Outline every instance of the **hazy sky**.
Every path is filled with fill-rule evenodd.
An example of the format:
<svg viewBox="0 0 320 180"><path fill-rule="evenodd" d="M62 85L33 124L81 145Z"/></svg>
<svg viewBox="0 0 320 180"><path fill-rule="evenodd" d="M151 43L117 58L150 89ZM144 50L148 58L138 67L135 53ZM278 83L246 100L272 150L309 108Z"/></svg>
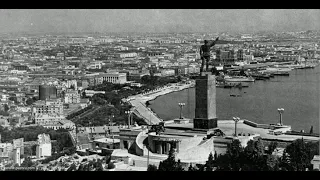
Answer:
<svg viewBox="0 0 320 180"><path fill-rule="evenodd" d="M34 10L30 9L5 9L0 10L0 32L42 32L44 33L55 32L127 32L221 32L225 31L244 32L267 30L284 31L316 30L320 28L320 10L302 9L297 10L265 9L251 9L247 10L243 9L212 9L208 10L204 9L104 9L100 10L96 9L38 9Z"/></svg>

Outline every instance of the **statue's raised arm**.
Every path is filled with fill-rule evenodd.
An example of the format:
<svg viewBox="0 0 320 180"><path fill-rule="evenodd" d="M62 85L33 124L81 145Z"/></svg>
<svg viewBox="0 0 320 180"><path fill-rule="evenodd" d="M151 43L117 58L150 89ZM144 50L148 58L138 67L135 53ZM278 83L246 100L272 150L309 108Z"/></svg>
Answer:
<svg viewBox="0 0 320 180"><path fill-rule="evenodd" d="M219 37L218 37L214 40L209 41L209 45L210 47L214 46L219 39Z"/></svg>

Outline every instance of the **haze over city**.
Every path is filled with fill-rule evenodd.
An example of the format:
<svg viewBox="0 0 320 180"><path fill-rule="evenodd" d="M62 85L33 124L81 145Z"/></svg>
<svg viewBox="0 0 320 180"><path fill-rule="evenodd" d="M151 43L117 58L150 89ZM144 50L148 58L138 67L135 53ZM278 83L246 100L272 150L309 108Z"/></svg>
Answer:
<svg viewBox="0 0 320 180"><path fill-rule="evenodd" d="M88 32L189 32L244 32L267 31L293 31L314 30L319 29L320 11L309 9L305 10L301 9L215 9L34 9L2 9L0 12L0 33L7 33L24 32L31 33Z"/></svg>
<svg viewBox="0 0 320 180"><path fill-rule="evenodd" d="M106 9L102 10L88 9L53 9L0 10L0 171L320 171L320 125L320 83L320 45L319 10L258 10L216 9L212 10L168 9Z"/></svg>

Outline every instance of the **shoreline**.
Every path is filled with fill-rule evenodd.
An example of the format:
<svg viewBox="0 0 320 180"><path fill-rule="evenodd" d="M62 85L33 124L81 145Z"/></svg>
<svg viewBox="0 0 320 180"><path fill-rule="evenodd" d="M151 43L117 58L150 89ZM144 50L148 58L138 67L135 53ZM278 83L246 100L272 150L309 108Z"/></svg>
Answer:
<svg viewBox="0 0 320 180"><path fill-rule="evenodd" d="M184 90L189 88L194 87L195 83L193 81L189 84L183 84L179 83L171 84L168 86L150 93L148 94L140 94L130 97L129 97L126 99L135 109L139 114L143 119L147 120L149 115L150 115L150 120L152 115L153 115L158 123L166 120L161 119L152 109L148 107L147 103L149 103L159 97L167 94ZM139 110L139 108L132 103L134 102L141 103L143 106L143 109L140 109L140 113ZM151 119L150 122L149 122L146 121L147 124L158 124L156 122L152 123L151 123ZM149 114L145 114L145 116L143 116L143 112L142 111L148 112ZM141 108L142 106L138 106Z"/></svg>
<svg viewBox="0 0 320 180"><path fill-rule="evenodd" d="M163 94L159 95L152 99L146 101L147 104L148 102L156 100L157 98L161 96L170 94L176 92L182 91L190 88L193 88L195 86L188 86L190 87L185 87L181 89L177 90L174 90L165 94Z"/></svg>

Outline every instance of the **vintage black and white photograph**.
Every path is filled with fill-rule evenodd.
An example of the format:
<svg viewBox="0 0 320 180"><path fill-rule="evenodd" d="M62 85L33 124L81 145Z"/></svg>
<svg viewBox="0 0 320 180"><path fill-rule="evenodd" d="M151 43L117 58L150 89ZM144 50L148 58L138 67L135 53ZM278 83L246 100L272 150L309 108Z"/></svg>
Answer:
<svg viewBox="0 0 320 180"><path fill-rule="evenodd" d="M320 171L319 143L320 83L320 10L316 9L0 9L0 171Z"/></svg>

